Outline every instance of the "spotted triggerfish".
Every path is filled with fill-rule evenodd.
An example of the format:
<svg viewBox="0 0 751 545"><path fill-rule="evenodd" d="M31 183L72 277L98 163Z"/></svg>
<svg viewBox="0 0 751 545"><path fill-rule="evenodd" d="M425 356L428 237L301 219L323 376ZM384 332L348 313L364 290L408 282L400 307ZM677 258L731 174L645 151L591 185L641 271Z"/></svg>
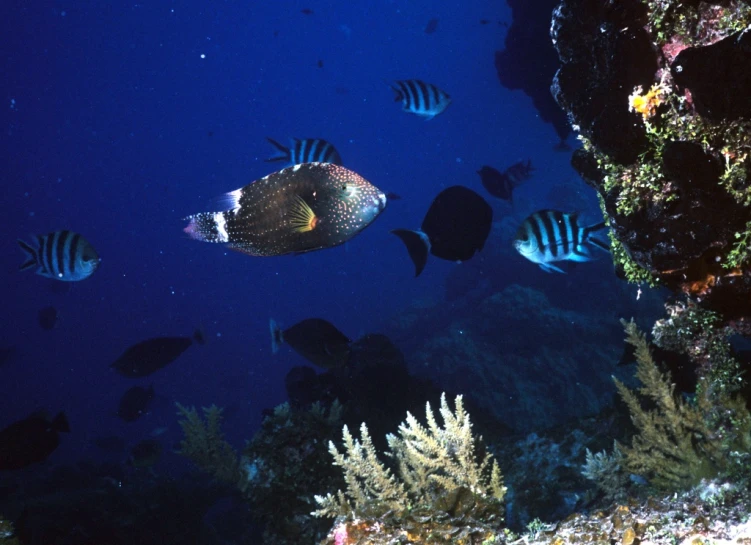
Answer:
<svg viewBox="0 0 751 545"><path fill-rule="evenodd" d="M415 266L415 276L419 276L425 266L429 252L442 259L458 262L467 261L478 251L482 249L491 229L493 212L491 207L480 195L468 188L461 186L450 186L435 197L422 223L420 230L398 229L390 231L403 241Z"/></svg>
<svg viewBox="0 0 751 545"><path fill-rule="evenodd" d="M266 159L266 162L284 161L292 165L312 162L331 163L339 165L343 164L340 154L332 144L325 140L316 138L304 139L293 139L291 147L287 147L268 137L267 139L281 154Z"/></svg>
<svg viewBox="0 0 751 545"><path fill-rule="evenodd" d="M97 253L90 243L79 234L67 230L63 230L36 237L36 248L19 238L17 242L27 255L27 259L20 267L21 272L38 266L37 274L50 278L62 281L78 281L83 280L91 276L100 264L100 259Z"/></svg>
<svg viewBox="0 0 751 545"><path fill-rule="evenodd" d="M579 262L589 261L592 259L589 249L589 244L609 253L609 248L606 243L591 236L595 232L603 229L607 226L604 222L581 228L578 223L578 215L574 213L566 213L555 210L542 210L534 213L524 220L517 232L514 239L514 247L523 257L539 265L544 271L564 273L564 271L551 263L565 260Z"/></svg>
<svg viewBox="0 0 751 545"><path fill-rule="evenodd" d="M404 111L423 117L425 120L429 120L441 113L448 107L451 102L450 95L432 84L424 82L420 80L412 79L414 80L400 80L395 82L391 87L395 94L395 102L401 101Z"/></svg>
<svg viewBox="0 0 751 545"><path fill-rule="evenodd" d="M271 174L220 197L217 211L199 213L188 217L189 223L183 230L192 238L201 241L226 244L231 249L253 256L275 256L293 253L300 253L333 247L345 243L374 221L388 203L386 194L356 173L341 166L328 163L304 163Z"/></svg>

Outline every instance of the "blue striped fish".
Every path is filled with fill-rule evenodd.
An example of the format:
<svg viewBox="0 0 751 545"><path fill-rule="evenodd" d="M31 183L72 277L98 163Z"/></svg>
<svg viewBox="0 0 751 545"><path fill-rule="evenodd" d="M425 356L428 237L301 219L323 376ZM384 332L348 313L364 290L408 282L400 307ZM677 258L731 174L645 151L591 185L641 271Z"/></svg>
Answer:
<svg viewBox="0 0 751 545"><path fill-rule="evenodd" d="M330 142L322 139L293 139L292 146L287 147L268 137L267 139L281 154L266 159L267 162L285 161L291 165L314 162L321 163L328 163L343 166L342 160L337 150Z"/></svg>
<svg viewBox="0 0 751 545"><path fill-rule="evenodd" d="M27 259L20 267L21 272L38 266L37 274L53 279L64 281L79 281L88 278L97 268L100 262L98 254L88 241L79 234L67 230L63 230L44 235L36 236L36 247L20 239L17 242L27 255Z"/></svg>
<svg viewBox="0 0 751 545"><path fill-rule="evenodd" d="M429 120L441 113L448 107L451 102L451 97L445 92L434 85L418 80L402 80L394 82L391 87L395 94L395 101L402 101L403 111L409 112Z"/></svg>
<svg viewBox="0 0 751 545"><path fill-rule="evenodd" d="M565 272L551 263L564 260L581 262L591 260L590 245L605 251L610 251L607 244L591 236L593 232L606 228L605 222L581 228L578 223L578 214L572 213L565 213L554 210L543 210L534 213L524 220L518 230L514 239L514 247L523 257L537 264L546 272Z"/></svg>

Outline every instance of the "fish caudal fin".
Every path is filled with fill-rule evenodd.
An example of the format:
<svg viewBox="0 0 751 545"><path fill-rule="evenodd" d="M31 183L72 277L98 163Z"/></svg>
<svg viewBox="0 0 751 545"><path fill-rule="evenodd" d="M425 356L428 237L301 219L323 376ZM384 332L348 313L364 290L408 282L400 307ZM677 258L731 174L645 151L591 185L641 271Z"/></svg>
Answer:
<svg viewBox="0 0 751 545"><path fill-rule="evenodd" d="M226 228L226 220L223 212L207 212L193 215L186 218L190 223L182 230L193 239L206 242L223 243L229 242L229 237Z"/></svg>
<svg viewBox="0 0 751 545"><path fill-rule="evenodd" d="M590 243L595 247L603 251L610 253L610 248L608 244L601 240L594 238L589 238L588 241Z"/></svg>
<svg viewBox="0 0 751 545"><path fill-rule="evenodd" d="M26 260L20 265L19 270L22 271L28 270L34 267L38 262L38 254L37 250L24 241L18 238L17 242L21 248L26 254Z"/></svg>
<svg viewBox="0 0 751 545"><path fill-rule="evenodd" d="M280 346L283 342L283 333L281 329L277 324L274 319L269 319L269 327L271 336L271 340L272 354L276 354L279 350Z"/></svg>
<svg viewBox="0 0 751 545"><path fill-rule="evenodd" d="M584 228L584 240L591 244L595 247L603 251L610 253L610 248L608 244L598 239L591 237L591 234L595 232L606 228L607 226L606 222L603 222Z"/></svg>
<svg viewBox="0 0 751 545"><path fill-rule="evenodd" d="M65 413L61 411L53 420L51 424L53 429L58 432L70 433L70 429L68 421Z"/></svg>
<svg viewBox="0 0 751 545"><path fill-rule="evenodd" d="M265 160L265 162L291 161L291 152L289 148L272 139L267 136L267 140L282 154L273 156Z"/></svg>
<svg viewBox="0 0 751 545"><path fill-rule="evenodd" d="M402 240L405 245L410 256L415 266L415 277L419 276L425 267L430 249L430 243L426 234L421 231L410 230L406 229L395 229L390 231Z"/></svg>

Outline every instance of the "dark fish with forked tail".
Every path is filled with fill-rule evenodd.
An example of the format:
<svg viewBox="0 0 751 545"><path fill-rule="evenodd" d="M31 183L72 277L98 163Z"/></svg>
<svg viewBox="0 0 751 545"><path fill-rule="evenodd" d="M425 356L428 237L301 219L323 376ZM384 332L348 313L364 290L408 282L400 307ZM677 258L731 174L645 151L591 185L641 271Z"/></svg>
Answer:
<svg viewBox="0 0 751 545"><path fill-rule="evenodd" d="M491 229L492 219L492 208L479 194L463 186L452 186L442 191L433 201L422 223L420 230L397 229L390 231L403 241L415 266L415 276L419 276L425 266L429 253L442 259L459 262L468 260L478 251L482 249Z"/></svg>
<svg viewBox="0 0 751 545"><path fill-rule="evenodd" d="M486 190L493 196L507 201L512 202L513 198L513 190L531 177L531 173L534 169L530 160L515 163L502 172L492 167L486 165L477 171Z"/></svg>
<svg viewBox="0 0 751 545"><path fill-rule="evenodd" d="M110 366L124 377L134 378L147 376L164 367L175 360L194 343L190 337L160 337L142 341L131 346Z"/></svg>
<svg viewBox="0 0 751 545"><path fill-rule="evenodd" d="M12 424L0 431L0 470L14 470L23 468L35 463L44 461L59 445L60 441L58 433L63 432L71 432L65 413L61 412L52 420L43 414L34 414Z"/></svg>
<svg viewBox="0 0 751 545"><path fill-rule="evenodd" d="M183 230L195 240L225 244L231 249L253 256L276 256L291 253L299 253L334 247L348 241L375 220L386 206L387 198L383 192L358 174L341 166L328 163L304 163L271 174L223 196L215 211L199 213L188 217L189 225Z"/></svg>
<svg viewBox="0 0 751 545"><path fill-rule="evenodd" d="M347 364L350 352L350 339L329 322L323 319L311 318L302 321L284 330L279 327L273 319L270 320L270 329L272 340L272 352L276 353L282 343L286 343L299 354L313 363L324 368L332 368L341 367Z"/></svg>

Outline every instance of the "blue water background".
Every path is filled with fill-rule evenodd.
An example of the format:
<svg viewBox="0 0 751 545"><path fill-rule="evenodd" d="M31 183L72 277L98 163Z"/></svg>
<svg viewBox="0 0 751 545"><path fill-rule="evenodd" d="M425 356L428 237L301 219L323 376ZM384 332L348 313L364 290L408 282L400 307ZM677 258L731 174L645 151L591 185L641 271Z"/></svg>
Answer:
<svg viewBox="0 0 751 545"><path fill-rule="evenodd" d="M0 280L3 289L0 346L17 346L16 357L0 370L0 428L36 410L66 411L73 431L49 460L55 463L102 455L89 442L94 437L115 434L134 442L165 426L167 446L179 437L173 402L199 406L215 403L229 408L227 435L237 447L259 426L262 409L285 401L283 379L288 369L305 361L288 349L272 358L268 328L271 316L286 326L311 316L327 318L352 337L385 329L389 320L414 299L442 297L446 275L455 264L432 259L418 280L402 244L388 229L418 227L433 197L448 185L465 184L492 200L496 221L512 213L521 218L536 209L552 206L550 191L566 183L583 215L598 222L597 200L569 167L570 154L553 152L557 139L553 128L540 121L527 96L500 87L493 62L494 51L502 49L510 14L503 2L347 2L35 2L7 0L0 7L5 29L0 51L3 80L0 96L0 152L3 156ZM375 223L345 246L295 257L253 258L186 238L183 217L206 209L210 199L277 169L263 160L274 153L266 136L285 142L291 137L321 137L335 143L347 165L384 190L400 194ZM51 280L17 270L22 258L15 239L66 228L83 234L101 254L102 266L91 278L57 294ZM196 326L204 328L208 343L190 348L179 360L148 378L130 381L108 367L129 345L149 337L190 335ZM447 90L454 100L446 112L429 122L401 111L385 81L418 77ZM514 209L486 194L475 171L487 163L500 169L530 157L537 169L532 181L518 190ZM134 384L153 385L158 395L150 414L128 425L114 416L120 395ZM613 271L606 257L590 269L578 268L579 281L598 289L598 278ZM52 304L60 311L59 325L51 332L39 329L37 311ZM524 269L535 279L546 273L515 255L503 266ZM440 20L436 33L425 34L424 27L433 16ZM545 276L554 292L562 276ZM511 243L491 236L487 246Z"/></svg>

